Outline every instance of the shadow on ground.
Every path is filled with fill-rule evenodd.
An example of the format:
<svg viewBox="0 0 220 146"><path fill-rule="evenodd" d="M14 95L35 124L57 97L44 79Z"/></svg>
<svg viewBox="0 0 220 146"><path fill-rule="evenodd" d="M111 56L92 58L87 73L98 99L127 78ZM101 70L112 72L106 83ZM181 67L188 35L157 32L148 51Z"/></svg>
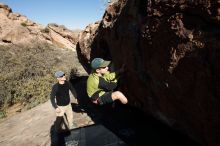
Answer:
<svg viewBox="0 0 220 146"><path fill-rule="evenodd" d="M199 144L192 140L187 136L183 134L178 131L174 130L158 121L152 117L132 107L122 105L116 101L113 109L112 105L100 106L95 106L89 101L85 91L86 79L88 77L82 77L75 80L71 81L73 83L80 98L78 99L79 105L73 105L73 112L85 112L91 117L95 124L71 130L70 132L56 133L54 129L54 124L51 128L51 145L54 146L118 146L162 146L166 145L173 146L188 146L186 145L200 146Z"/></svg>

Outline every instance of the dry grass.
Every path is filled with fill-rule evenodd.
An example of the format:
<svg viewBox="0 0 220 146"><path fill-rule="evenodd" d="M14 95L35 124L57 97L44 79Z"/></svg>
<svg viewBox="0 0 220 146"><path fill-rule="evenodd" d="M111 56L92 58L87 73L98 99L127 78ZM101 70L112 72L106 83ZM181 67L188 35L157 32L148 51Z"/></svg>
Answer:
<svg viewBox="0 0 220 146"><path fill-rule="evenodd" d="M8 108L16 104L20 103L25 109L29 109L35 106L48 100L52 84L56 81L53 76L53 73L57 70L64 70L67 74L70 73L71 69L76 68L74 64L74 55L72 51L65 49L59 49L45 43L34 43L30 46L17 46L13 45L9 46L0 46L0 86L0 118L7 116L6 111Z"/></svg>

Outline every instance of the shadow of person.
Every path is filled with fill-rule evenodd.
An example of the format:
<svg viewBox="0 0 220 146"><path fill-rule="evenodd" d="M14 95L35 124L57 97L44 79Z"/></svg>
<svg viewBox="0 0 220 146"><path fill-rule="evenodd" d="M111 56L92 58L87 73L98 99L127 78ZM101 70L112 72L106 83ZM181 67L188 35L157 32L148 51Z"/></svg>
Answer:
<svg viewBox="0 0 220 146"><path fill-rule="evenodd" d="M65 137L69 136L70 134L70 132L64 118L62 117L57 117L52 126L51 125L50 134L51 142L51 146L64 146L65 144Z"/></svg>
<svg viewBox="0 0 220 146"><path fill-rule="evenodd" d="M72 110L77 113L87 113L88 116L92 119L94 123L98 122L97 118L95 118L94 114L97 113L97 105L94 105L90 100L87 94L86 89L86 84L88 76L77 76L77 77L70 79L70 82L74 88L76 92L77 96L77 103L71 103L72 107Z"/></svg>
<svg viewBox="0 0 220 146"><path fill-rule="evenodd" d="M84 113L87 112L83 109L85 108L82 108L79 104L75 103L71 103L72 109L74 112L79 113Z"/></svg>

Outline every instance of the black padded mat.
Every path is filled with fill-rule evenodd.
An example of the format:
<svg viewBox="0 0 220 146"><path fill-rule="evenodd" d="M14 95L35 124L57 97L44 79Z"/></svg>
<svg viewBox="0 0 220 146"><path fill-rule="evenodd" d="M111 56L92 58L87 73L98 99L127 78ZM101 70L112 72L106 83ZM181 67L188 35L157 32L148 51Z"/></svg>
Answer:
<svg viewBox="0 0 220 146"><path fill-rule="evenodd" d="M92 125L94 126L90 126L77 129L71 131L71 133L69 136L65 137L65 145L68 146L91 146L89 145L94 146L128 146L123 141L112 132L108 129L102 125Z"/></svg>

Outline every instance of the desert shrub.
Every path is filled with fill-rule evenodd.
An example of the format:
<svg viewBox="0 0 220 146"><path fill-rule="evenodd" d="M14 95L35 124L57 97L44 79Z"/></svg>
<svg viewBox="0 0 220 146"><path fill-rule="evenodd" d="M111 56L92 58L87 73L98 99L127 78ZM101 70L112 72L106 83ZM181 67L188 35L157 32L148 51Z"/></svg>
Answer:
<svg viewBox="0 0 220 146"><path fill-rule="evenodd" d="M0 46L0 85L0 118L6 116L5 113L6 109L16 103L20 102L27 109L31 108L35 106L48 100L52 84L56 81L52 74L57 70L61 70L65 71L68 75L76 66L73 64L75 59L72 51L68 50L60 49L54 47L48 44L42 43L34 43L30 46Z"/></svg>
<svg viewBox="0 0 220 146"><path fill-rule="evenodd" d="M24 22L22 22L21 25L25 27L28 25Z"/></svg>
<svg viewBox="0 0 220 146"><path fill-rule="evenodd" d="M45 27L47 28L42 29L41 32L44 33L49 33L49 28Z"/></svg>
<svg viewBox="0 0 220 146"><path fill-rule="evenodd" d="M0 111L0 119L3 118L7 117L6 116L6 112L4 111Z"/></svg>

